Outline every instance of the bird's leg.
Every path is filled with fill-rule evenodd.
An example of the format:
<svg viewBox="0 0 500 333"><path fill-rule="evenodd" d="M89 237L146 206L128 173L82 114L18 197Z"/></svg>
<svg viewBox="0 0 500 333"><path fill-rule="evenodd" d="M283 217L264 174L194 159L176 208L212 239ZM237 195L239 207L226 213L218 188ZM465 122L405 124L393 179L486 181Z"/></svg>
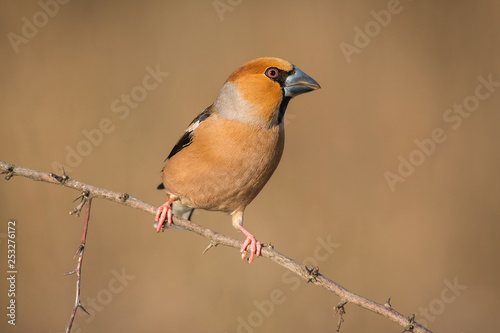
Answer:
<svg viewBox="0 0 500 333"><path fill-rule="evenodd" d="M237 211L233 213L232 219L233 225L236 228L246 236L246 239L241 249L240 248L240 253L242 253L242 259L246 259L246 249L249 244L250 246L250 256L248 259L248 263L252 263L255 255L260 257L262 246L260 242L256 240L255 236L253 235L242 226L243 222L243 211Z"/></svg>
<svg viewBox="0 0 500 333"><path fill-rule="evenodd" d="M246 249L249 244L250 244L250 256L248 260L249 263L253 263L254 255L259 256L260 256L262 246L260 242L256 240L255 236L254 236L244 228L241 226L237 229L240 231L246 236L246 239L240 251L242 255L243 260L246 256Z"/></svg>
<svg viewBox="0 0 500 333"><path fill-rule="evenodd" d="M178 198L174 195L171 195L168 201L158 208L156 214L155 221L159 222L158 223L157 228L157 233L161 230L165 230L166 226L170 226L172 223L172 211L171 204ZM167 223L164 227L165 218L167 218Z"/></svg>

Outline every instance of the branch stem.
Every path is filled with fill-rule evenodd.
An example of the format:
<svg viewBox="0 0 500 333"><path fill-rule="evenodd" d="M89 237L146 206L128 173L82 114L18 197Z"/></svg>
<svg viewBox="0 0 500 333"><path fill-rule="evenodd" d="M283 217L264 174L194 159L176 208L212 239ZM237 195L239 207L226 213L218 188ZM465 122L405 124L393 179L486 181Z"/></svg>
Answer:
<svg viewBox="0 0 500 333"><path fill-rule="evenodd" d="M390 306L386 306L354 293L350 291L316 271L312 279L311 270L294 260L278 252L270 247L264 247L260 255L291 271L314 284L322 287L340 297L342 301L354 304L387 318L405 328L405 331L410 331L418 333L432 333L431 331L418 323L411 317L407 317L395 310ZM156 207L141 200L124 193L116 192L90 185L70 178L65 175L61 176L23 167L0 161L0 169L7 180L14 176L26 177L33 180L45 182L70 188L80 191L88 191L91 198L105 199L147 212L152 215L156 215ZM241 249L243 242L218 233L185 219L173 215L173 223L189 231L209 239L211 243ZM79 271L83 257L83 249L81 250L77 271L79 281L80 279ZM90 216L90 199L87 208L87 216ZM77 300L79 303L79 282L78 280L77 293ZM86 227L82 239L82 245L86 234ZM81 303L75 306L81 307Z"/></svg>

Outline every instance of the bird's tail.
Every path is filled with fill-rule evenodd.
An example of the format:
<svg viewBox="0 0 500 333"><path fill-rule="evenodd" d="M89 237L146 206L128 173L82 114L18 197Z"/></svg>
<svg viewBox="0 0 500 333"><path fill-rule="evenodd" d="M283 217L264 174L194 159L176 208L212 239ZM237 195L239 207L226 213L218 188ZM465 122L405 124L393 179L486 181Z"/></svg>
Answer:
<svg viewBox="0 0 500 333"><path fill-rule="evenodd" d="M194 208L182 205L180 202L176 201L175 200L172 204L172 210L173 214L188 220L190 220L194 210Z"/></svg>

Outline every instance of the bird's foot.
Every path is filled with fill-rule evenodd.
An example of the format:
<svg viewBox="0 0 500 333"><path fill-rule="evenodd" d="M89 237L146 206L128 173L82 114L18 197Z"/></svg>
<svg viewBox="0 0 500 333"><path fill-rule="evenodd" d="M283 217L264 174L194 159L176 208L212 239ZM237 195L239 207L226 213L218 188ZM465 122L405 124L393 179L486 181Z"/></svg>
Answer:
<svg viewBox="0 0 500 333"><path fill-rule="evenodd" d="M160 206L157 210L155 219L158 223L157 228L157 232L161 231L160 230L164 231L167 226L171 226L172 222L172 210L171 205L177 198L178 197L172 195L167 202ZM167 223L165 225L165 219L167 219Z"/></svg>
<svg viewBox="0 0 500 333"><path fill-rule="evenodd" d="M250 245L250 249L249 251L250 255L248 259L248 263L252 263L254 259L254 256L260 256L262 246L260 242L256 240L255 236L254 236L249 232L241 226L239 226L239 230L246 236L246 239L241 249L240 248L240 253L242 253L242 259L246 259L247 253L247 246Z"/></svg>

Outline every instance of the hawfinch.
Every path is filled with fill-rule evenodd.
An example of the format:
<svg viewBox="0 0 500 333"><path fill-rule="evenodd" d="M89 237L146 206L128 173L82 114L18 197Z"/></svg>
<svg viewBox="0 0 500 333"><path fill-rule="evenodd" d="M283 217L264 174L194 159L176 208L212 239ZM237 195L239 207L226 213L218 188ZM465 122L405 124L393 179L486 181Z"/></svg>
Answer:
<svg viewBox="0 0 500 333"><path fill-rule="evenodd" d="M170 227L173 214L189 219L195 208L231 213L233 226L245 235L246 239L241 250L242 258L246 258L246 247L250 245L249 264L253 261L255 255L260 255L262 245L254 236L243 227L243 214L245 209L263 188L275 170L281 158L284 146L284 115L290 99L298 95L321 88L317 82L294 65L284 60L276 58L259 58L246 63L234 71L225 82L215 102L193 120L168 156L163 171L163 182L157 187L167 192L168 201L156 210L157 231L166 229L165 220Z"/></svg>

